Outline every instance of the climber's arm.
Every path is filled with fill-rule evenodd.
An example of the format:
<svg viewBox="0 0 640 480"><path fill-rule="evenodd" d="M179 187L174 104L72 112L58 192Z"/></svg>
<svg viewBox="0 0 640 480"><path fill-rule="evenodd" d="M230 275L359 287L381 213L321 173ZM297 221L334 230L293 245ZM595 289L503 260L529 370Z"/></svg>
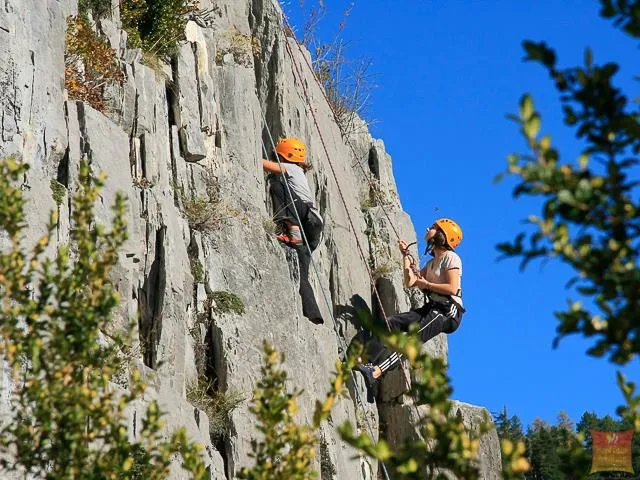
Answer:
<svg viewBox="0 0 640 480"><path fill-rule="evenodd" d="M411 258L406 254L403 259L404 286L407 288L414 287L416 283L417 278L418 278L414 269L416 266L412 265Z"/></svg>
<svg viewBox="0 0 640 480"><path fill-rule="evenodd" d="M409 288L414 286L416 280L420 275L414 262L413 258L409 252L407 243L403 240L399 240L398 245L399 249L403 256L403 279L405 288Z"/></svg>
<svg viewBox="0 0 640 480"><path fill-rule="evenodd" d="M460 286L460 277L458 268L454 267L446 271L445 278L446 276L446 283L436 283L428 281L424 278L420 278L415 282L414 286L418 288L432 291L444 295L455 295L458 293Z"/></svg>
<svg viewBox="0 0 640 480"><path fill-rule="evenodd" d="M286 172L286 167L282 166L276 162L271 161L267 160L263 160L263 169L270 172L279 174L285 172Z"/></svg>

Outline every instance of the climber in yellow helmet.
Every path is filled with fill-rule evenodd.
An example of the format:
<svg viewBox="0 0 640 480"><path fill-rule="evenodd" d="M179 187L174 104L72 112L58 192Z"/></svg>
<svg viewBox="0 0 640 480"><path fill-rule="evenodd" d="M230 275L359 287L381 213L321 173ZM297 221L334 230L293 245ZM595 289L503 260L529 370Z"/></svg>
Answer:
<svg viewBox="0 0 640 480"><path fill-rule="evenodd" d="M301 297L304 316L314 323L319 324L324 322L317 304L314 293L308 278L309 269L311 258L310 253L316 249L320 242L323 229L323 222L320 213L316 207L305 173L311 166L306 161L306 145L300 140L293 138L286 138L279 141L275 147L275 152L280 162L263 159L263 169L271 174L268 178L269 191L272 199L274 214L274 220L282 231L276 238L295 249L298 255L300 270L300 283L299 292ZM304 232L308 245L305 246L301 226Z"/></svg>
<svg viewBox="0 0 640 480"><path fill-rule="evenodd" d="M407 288L418 288L425 293L425 304L419 308L387 318L393 330L408 331L410 325L418 322L418 331L422 342L426 342L441 333L451 334L458 329L464 311L461 294L462 261L454 250L460 243L463 237L462 230L456 222L447 218L441 218L428 228L424 237L427 244L427 252L433 256L419 273L405 241L399 241L399 249L403 255L404 283ZM369 349L371 363L357 365L356 369L363 374L369 393L379 379L388 371L398 366L401 357L397 352L390 350L377 341L373 348Z"/></svg>

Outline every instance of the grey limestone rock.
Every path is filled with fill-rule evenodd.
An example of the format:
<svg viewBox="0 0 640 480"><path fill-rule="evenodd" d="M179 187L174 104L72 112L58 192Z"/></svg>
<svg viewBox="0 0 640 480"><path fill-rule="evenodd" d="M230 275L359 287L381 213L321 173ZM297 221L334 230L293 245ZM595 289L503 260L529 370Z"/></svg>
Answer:
<svg viewBox="0 0 640 480"><path fill-rule="evenodd" d="M427 406L415 405L408 397L405 401L397 401L392 404L388 404L381 412L380 418L385 430L385 437L392 447L402 442L423 439L419 431L415 427L421 417L426 413ZM477 461L478 468L481 480L500 480L502 476L502 470L500 444L496 430L493 429L481 436ZM453 400L451 414L461 417L466 428L470 431L477 430L483 421L491 418L488 411L484 408ZM455 478L451 474L447 473L448 477Z"/></svg>

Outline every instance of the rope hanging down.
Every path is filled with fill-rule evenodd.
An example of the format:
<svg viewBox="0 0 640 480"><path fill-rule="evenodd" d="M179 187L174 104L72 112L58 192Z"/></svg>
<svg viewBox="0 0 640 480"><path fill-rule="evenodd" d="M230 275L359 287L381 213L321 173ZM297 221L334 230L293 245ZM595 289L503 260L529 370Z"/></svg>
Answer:
<svg viewBox="0 0 640 480"><path fill-rule="evenodd" d="M283 12L281 30L283 35L287 51L298 75L299 82L302 86L307 104L311 113L326 156L335 180L344 205L347 216L353 228L353 227L345 200L341 193L338 180L329 155L310 101L310 97L307 91L306 84L303 80L295 59L289 45L287 34L285 30L285 25L291 33L294 31ZM325 90L308 58L303 51L301 46L297 39L293 37L301 57L303 58L307 66L326 102L337 124L339 125L338 119ZM372 192L377 192L376 186L371 179L371 172L364 168L358 155L348 136L342 135L354 158L363 173L363 176L369 180L369 187ZM381 299L371 272L369 269L370 279L383 316L389 330L391 329L382 304ZM416 242L407 245L407 248L402 253L410 258L410 267L417 276L420 277L419 270L414 257L409 252L408 248ZM384 206L381 203L380 207L396 237L399 242L401 239L399 233ZM354 228L354 234L362 257L362 250L358 241L357 235ZM405 382L407 387L410 388L410 381L405 375ZM383 462L385 477L387 478L386 469ZM414 405L417 414L418 412L417 406Z"/></svg>
<svg viewBox="0 0 640 480"><path fill-rule="evenodd" d="M310 257L310 262L312 266L332 320L334 331L339 342L339 352L346 360L347 350L347 346L339 331L337 322L333 313L333 309L324 287L318 270L313 259L312 254L303 225L288 182L285 176L284 180L285 187L298 222L302 236ZM365 413L364 417L368 428L370 437L373 439L375 436L368 417L358 388L354 388L357 402ZM275 142L268 125L262 107L260 109L264 126L267 132L273 151L275 151ZM385 463L381 461L383 472L386 480L390 480ZM281 172L284 172L283 167L278 155L275 156ZM262 140L262 147L266 158L269 158L268 152ZM354 373L350 372L354 385L357 385Z"/></svg>
<svg viewBox="0 0 640 480"><path fill-rule="evenodd" d="M298 75L301 86L302 85L306 100L313 117L315 125L323 145L327 159L333 173L337 185L338 183L337 177L331 163L331 161L318 124L314 114L306 87L289 46L288 38L284 29L285 25L291 33L293 30L285 15L282 14L282 32L284 36L287 51ZM303 50L298 40L294 37L300 55L304 60L308 68L324 98L334 118L334 121L339 125L338 119L324 88ZM368 178L370 190L377 193L376 186L371 180L371 172L366 170L363 166L348 136L343 135L343 138L350 149L354 159L362 171L364 178ZM408 256L410 260L410 267L416 276L420 277L419 269L414 257L409 252L409 247L418 242L413 242L408 245L403 254ZM383 308L380 296L371 273L369 272L371 283L378 301L383 316L387 325L387 328L391 331L390 325ZM381 203L380 207L396 237L398 243L401 239L399 233L389 215ZM410 380L405 374L404 378L407 389L411 389ZM414 404L415 411L419 416L418 406ZM348 218L349 214L345 202L345 208ZM427 326L434 322L434 318ZM354 229L354 233L357 241L357 236Z"/></svg>
<svg viewBox="0 0 640 480"><path fill-rule="evenodd" d="M383 316L388 329L391 330L387 316L371 270L368 265L364 251L360 242L343 193L339 182L315 114L311 105L310 97L303 79L288 42L284 28L282 28L286 48L298 77L300 85L302 85L306 101L308 105L325 154L331 171L337 186L338 192L344 206L347 217L355 238L357 248L369 275L370 281ZM296 207L288 183L285 179L285 185L300 227L304 242L311 258L311 262L333 322L333 327L343 352L346 356L346 345L338 330L337 322L333 314L333 310L323 287L321 279L311 253L298 211ZM330 108L335 120L335 112L331 108L326 94L301 48L300 44L295 42ZM351 151L353 156L363 173L365 178L369 177L352 145L347 137L346 142ZM261 108L261 115L273 149L275 150L275 143L267 123L264 113ZM398 240L400 240L399 234L385 208L381 205L382 210ZM354 388L359 406L364 410L364 404L358 390ZM390 480L385 463L381 462L382 469L386 480ZM372 439L374 437L373 430L365 414L366 423ZM370 189L375 192L375 187L369 178ZM283 23L290 27L288 22L283 15ZM276 155L277 161L282 171L280 160ZM353 372L351 374L355 384L355 377ZM263 148L267 157L266 149L263 142ZM411 265L416 265L414 260Z"/></svg>
<svg viewBox="0 0 640 480"><path fill-rule="evenodd" d="M294 75L297 73L298 81L302 88L319 137L331 171L335 181L339 195L345 208L345 212L355 238L358 250L369 275L370 281L380 309L388 330L391 331L391 327L388 320L373 274L367 262L362 246L356 233L357 231L354 225L334 167L325 142L314 111L311 105L310 98L304 81L289 45L288 39L285 34L284 38L286 49L289 55L295 70ZM398 239L399 239L398 233L383 207L383 211L387 217ZM354 151L352 146L352 151L354 154L354 158L357 158Z"/></svg>
<svg viewBox="0 0 640 480"><path fill-rule="evenodd" d="M287 19L283 13L281 30L284 38L286 50L294 67L294 78L297 72L298 82L302 87L307 105L311 114L328 162L338 189L345 211L353 232L360 255L367 269L372 287L383 317L389 331L391 331L391 326L383 306L382 301L371 270L366 260L354 226L334 168L314 111L311 102L305 81L302 76L290 47L287 34L285 30L285 25L291 33L293 30ZM304 58L305 62L325 100L337 124L337 118L324 89L307 57L303 51L299 42L294 38L301 57ZM354 159L362 171L365 179L369 176L363 166L350 140L343 135L347 144L351 151ZM398 241L400 241L400 235L389 215L383 205L379 205L388 221ZM417 276L420 277L419 270L414 258L408 251L408 246L406 250L403 254L408 254L410 261L410 267ZM375 187L371 181L369 181L370 189L375 192ZM405 382L409 387L409 379L405 377Z"/></svg>
<svg viewBox="0 0 640 480"><path fill-rule="evenodd" d="M308 58L303 51L301 46L297 39L293 37L299 51L322 94L337 124L339 125L338 119L325 90ZM362 171L365 178L368 178L368 182L372 192L376 192L376 186L372 180L371 182L371 172L364 168L355 150L355 148L347 135L343 135L343 138L350 149L355 160ZM401 239L398 231L383 205L380 205L381 209L388 221L395 235L397 240ZM294 31L285 15L283 14L282 32L285 36L285 41L287 37L284 27L286 27L290 32ZM290 51L292 62L296 62ZM305 85L302 81L303 89Z"/></svg>

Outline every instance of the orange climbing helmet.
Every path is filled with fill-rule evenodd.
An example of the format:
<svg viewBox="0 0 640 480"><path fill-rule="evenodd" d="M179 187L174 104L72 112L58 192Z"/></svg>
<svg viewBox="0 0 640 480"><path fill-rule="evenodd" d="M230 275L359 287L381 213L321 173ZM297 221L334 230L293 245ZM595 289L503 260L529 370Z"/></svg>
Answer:
<svg viewBox="0 0 640 480"><path fill-rule="evenodd" d="M458 224L452 220L447 218L442 218L435 221L434 224L438 226L442 230L445 235L445 240L447 244L450 248L455 249L461 242L463 238L463 234L462 230Z"/></svg>
<svg viewBox="0 0 640 480"><path fill-rule="evenodd" d="M284 138L277 143L275 150L280 155L287 161L297 163L304 163L306 156L306 145L300 140L293 138Z"/></svg>

